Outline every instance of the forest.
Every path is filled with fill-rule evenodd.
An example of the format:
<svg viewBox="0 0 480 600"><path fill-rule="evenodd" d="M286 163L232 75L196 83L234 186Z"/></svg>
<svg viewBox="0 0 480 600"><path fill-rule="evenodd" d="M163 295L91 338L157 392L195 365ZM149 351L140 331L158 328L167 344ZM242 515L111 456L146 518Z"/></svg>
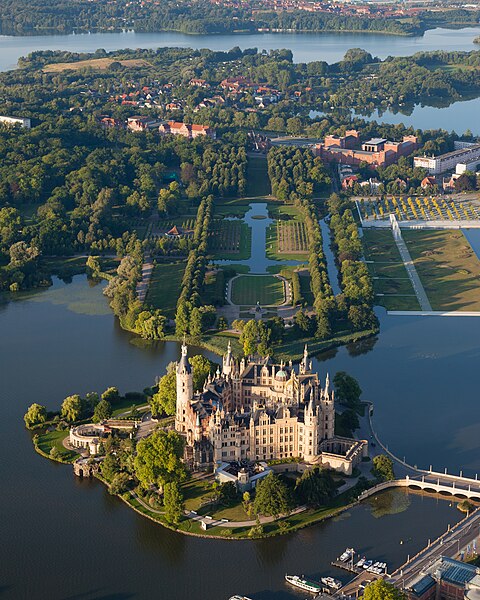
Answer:
<svg viewBox="0 0 480 600"><path fill-rule="evenodd" d="M425 10L412 19L374 15L344 15L336 13L295 10L280 12L268 6L260 10L253 10L253 6L224 6L205 0L175 2L171 0L159 3L121 0L110 2L104 0L93 3L86 0L74 0L70 2L50 0L0 0L0 33L7 35L66 33L74 31L117 31L134 26L136 31L154 32L165 31L179 31L189 33L211 34L216 33L254 32L260 29L270 29L304 31L364 31L383 32L398 35L420 35L427 29L447 24L464 25L475 25L479 20L478 10L467 10L463 9L435 11Z"/></svg>

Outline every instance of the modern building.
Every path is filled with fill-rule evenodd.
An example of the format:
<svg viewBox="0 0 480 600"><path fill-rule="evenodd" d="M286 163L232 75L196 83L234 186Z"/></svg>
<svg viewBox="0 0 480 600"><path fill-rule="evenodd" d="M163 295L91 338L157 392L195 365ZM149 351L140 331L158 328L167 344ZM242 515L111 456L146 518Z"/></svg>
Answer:
<svg viewBox="0 0 480 600"><path fill-rule="evenodd" d="M480 569L473 565L461 562L451 558L442 557L427 566L409 586L406 590L409 600L480 600Z"/></svg>
<svg viewBox="0 0 480 600"><path fill-rule="evenodd" d="M425 156L414 157L414 166L427 169L430 174L434 175L455 170L458 163L468 164L480 162L480 144L475 144L473 145L453 151L442 155L429 157Z"/></svg>
<svg viewBox="0 0 480 600"><path fill-rule="evenodd" d="M31 127L31 120L28 118L21 118L5 116L0 116L0 123L9 126L15 126L19 125L20 127L30 129Z"/></svg>
<svg viewBox="0 0 480 600"><path fill-rule="evenodd" d="M274 364L271 359L248 358L238 361L233 357L230 345L223 359L223 369L207 379L203 391L194 393L192 371L184 343L181 358L177 365L177 397L175 429L186 437L186 460L191 469L208 469L222 463L242 463L296 458L306 463L328 466L349 475L368 452L368 442L335 437L334 430L335 417L334 392L330 388L328 374L323 388L316 373L312 373L307 348L297 371L292 365Z"/></svg>
<svg viewBox="0 0 480 600"><path fill-rule="evenodd" d="M414 136L404 136L402 142L394 142L381 138L374 138L362 143L361 143L358 131L354 130L347 130L344 136L330 135L326 137L323 143L316 144L313 148L313 153L327 161L351 165L359 165L363 163L370 165L375 168L386 166L397 162L399 158L410 154L417 149L417 138Z"/></svg>

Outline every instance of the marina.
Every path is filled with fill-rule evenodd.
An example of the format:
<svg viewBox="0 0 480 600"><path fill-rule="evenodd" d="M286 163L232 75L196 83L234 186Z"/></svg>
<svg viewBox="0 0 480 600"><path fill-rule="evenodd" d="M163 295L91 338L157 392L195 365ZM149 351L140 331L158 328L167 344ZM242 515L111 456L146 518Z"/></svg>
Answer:
<svg viewBox="0 0 480 600"><path fill-rule="evenodd" d="M387 574L387 563L368 559L363 555L356 563L355 561L356 551L352 548L347 548L337 559L331 562L332 566L339 568L358 575L364 572L376 574Z"/></svg>

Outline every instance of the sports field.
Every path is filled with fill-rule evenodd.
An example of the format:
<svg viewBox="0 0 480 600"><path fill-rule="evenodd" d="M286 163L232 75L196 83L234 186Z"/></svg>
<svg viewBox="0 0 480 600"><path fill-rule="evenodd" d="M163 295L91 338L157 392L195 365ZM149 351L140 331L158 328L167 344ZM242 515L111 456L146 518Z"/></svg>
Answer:
<svg viewBox="0 0 480 600"><path fill-rule="evenodd" d="M282 304L285 299L284 282L280 279L270 275L242 275L232 281L232 290L231 299L234 304L245 306L255 306L258 301L263 306Z"/></svg>

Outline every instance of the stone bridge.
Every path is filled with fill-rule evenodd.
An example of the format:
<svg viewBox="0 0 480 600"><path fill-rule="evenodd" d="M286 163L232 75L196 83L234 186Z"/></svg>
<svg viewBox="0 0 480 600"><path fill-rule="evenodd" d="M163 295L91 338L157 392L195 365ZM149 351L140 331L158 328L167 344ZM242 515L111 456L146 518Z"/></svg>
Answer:
<svg viewBox="0 0 480 600"><path fill-rule="evenodd" d="M416 477L411 477L407 474L404 478L383 482L365 491L359 497L360 501L383 490L396 487L407 487L413 489L422 490L426 492L439 493L454 496L463 499L470 499L476 501L480 501L480 480L448 475L432 472L425 472L427 473Z"/></svg>

